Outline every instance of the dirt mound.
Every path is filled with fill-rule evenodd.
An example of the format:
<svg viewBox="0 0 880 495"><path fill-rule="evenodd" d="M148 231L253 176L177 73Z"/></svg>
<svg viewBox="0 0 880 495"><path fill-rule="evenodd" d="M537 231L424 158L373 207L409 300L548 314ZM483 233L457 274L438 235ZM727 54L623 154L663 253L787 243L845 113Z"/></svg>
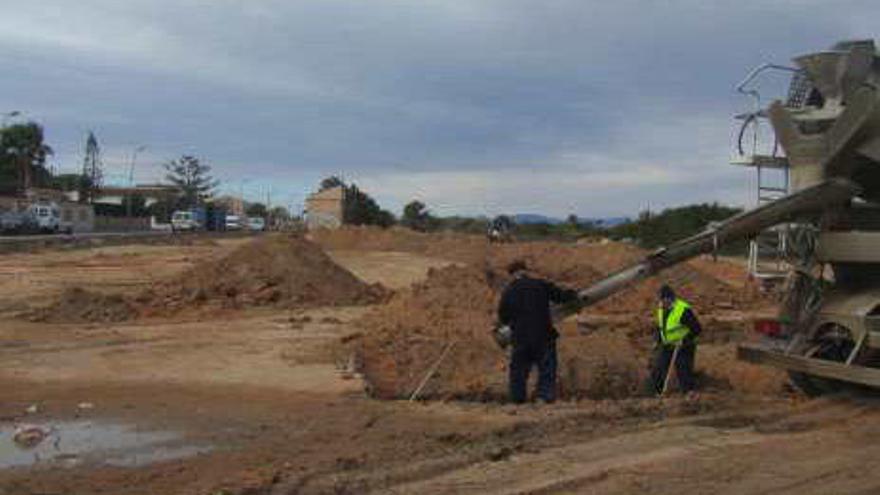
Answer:
<svg viewBox="0 0 880 495"><path fill-rule="evenodd" d="M705 314L718 310L727 310L753 307L756 294L742 286L733 285L712 275L699 267L707 264L704 259L675 266L662 272L658 275L631 285L608 299L588 308L585 312L598 314L632 315L636 322L650 316L656 306L657 293L661 285L666 283L674 287L681 297L692 303L699 313ZM639 260L645 255L645 251L630 245L618 243L580 246L538 242L503 246L487 258L486 265L502 273L506 264L515 259L525 259L534 272L555 282L574 288L584 288L606 276Z"/></svg>
<svg viewBox="0 0 880 495"><path fill-rule="evenodd" d="M387 398L408 397L420 384L434 363L451 347L420 395L425 397L482 399L502 397L506 392L506 358L489 336L500 292L509 280L504 268L513 259L525 259L533 271L540 276L570 287L585 287L644 256L645 252L632 246L615 243L579 246L545 242L533 242L487 247L480 253L473 247L468 265L431 270L426 281L398 294L386 305L375 310L363 320L364 332L359 344L364 373L374 395ZM690 301L703 321L706 340L714 340L715 331L725 333L724 338L730 340L728 325L716 329L710 314L749 307L752 293L717 278L691 263L685 263L628 288L605 301L582 310L583 319L598 318L599 323L588 331L580 330L572 318L560 325L559 361L560 395L569 398L623 398L637 394L646 375L650 351L653 344L652 325L657 292L661 284L669 283L686 299ZM382 241L391 244L392 234L382 234L389 238ZM439 237L436 246L445 242Z"/></svg>
<svg viewBox="0 0 880 495"><path fill-rule="evenodd" d="M309 234L310 238L326 249L341 250L394 251L416 253L431 257L471 263L476 262L485 257L491 248L484 236L459 234L450 232L434 233L420 233L407 228L395 227L385 229L349 226L340 229L328 230L319 230Z"/></svg>
<svg viewBox="0 0 880 495"><path fill-rule="evenodd" d="M506 276L488 268L481 270L471 266L453 266L430 271L427 280L396 296L387 304L368 314L361 322L365 330L358 345L362 370L374 396L385 398L407 398L418 388L431 368L442 357L436 372L427 382L420 395L424 397L485 400L503 397L506 392L506 354L497 347L489 332L494 320L499 288L506 284ZM572 319L562 324L559 357L560 391L563 397L618 398L634 395L643 376L644 352L627 332L605 329L584 336L579 333ZM560 264L560 273L585 273Z"/></svg>
<svg viewBox="0 0 880 495"><path fill-rule="evenodd" d="M699 347L696 358L696 366L706 378L705 385L712 386L724 390L730 390L741 394L756 395L779 395L790 388L787 374L781 370L767 366L762 366L741 361L736 358L736 344L707 344Z"/></svg>
<svg viewBox="0 0 880 495"><path fill-rule="evenodd" d="M168 280L162 281L135 297L120 295L105 295L77 288L65 291L54 303L28 316L39 321L75 322L91 321L98 322L124 321L141 316L161 316L190 309L211 308L238 308L250 306L271 306L281 308L370 304L383 301L388 298L388 291L379 285L368 285L334 262L315 244L297 236L265 236L243 245L227 255L217 259L205 259L183 273Z"/></svg>
<svg viewBox="0 0 880 495"><path fill-rule="evenodd" d="M540 275L571 287L582 288L644 257L649 252L630 244L614 242L579 245L545 241L490 245L483 236L451 233L431 234L418 233L407 229L344 228L339 230L315 232L315 240L327 249L395 251L413 252L437 258L467 263L479 267L488 267L497 272L502 273L507 263L518 258L526 259L531 267ZM629 287L590 310L601 313L634 314L640 318L655 307L657 289L664 283L668 283L703 313L719 309L753 308L760 296L745 286L745 267L722 259L715 262L705 259L696 259L666 270L657 276Z"/></svg>
<svg viewBox="0 0 880 495"><path fill-rule="evenodd" d="M367 304L382 301L388 293L382 286L366 284L332 261L319 246L298 236L265 236L244 245L220 259L202 261L173 280L166 282L139 298L140 302L152 307L178 309L189 306L209 305L235 308L245 306L270 306L286 308L310 306Z"/></svg>
<svg viewBox="0 0 880 495"><path fill-rule="evenodd" d="M649 340L638 338L638 333L629 328L621 327L604 327L584 334L578 331L574 321L570 320L560 325L561 338L559 342L559 380L560 396L566 398L619 399L641 395L642 386L647 376L649 359Z"/></svg>
<svg viewBox="0 0 880 495"><path fill-rule="evenodd" d="M359 343L359 353L365 375L374 395L383 398L406 397L416 389L424 374L449 345L453 346L425 392L426 396L480 396L497 391L496 386L504 382L497 380L503 369L503 357L486 331L494 320L493 307L496 296L489 284L486 275L473 267L450 266L442 269L431 269L426 281L412 287L410 291L396 295L387 304L365 316L361 323L365 329L363 338Z"/></svg>
<svg viewBox="0 0 880 495"><path fill-rule="evenodd" d="M120 295L107 295L94 292L84 289L75 287L64 290L48 307L39 309L29 315L30 320L37 321L63 323L88 322L115 322L128 320L137 316L138 311L130 302Z"/></svg>

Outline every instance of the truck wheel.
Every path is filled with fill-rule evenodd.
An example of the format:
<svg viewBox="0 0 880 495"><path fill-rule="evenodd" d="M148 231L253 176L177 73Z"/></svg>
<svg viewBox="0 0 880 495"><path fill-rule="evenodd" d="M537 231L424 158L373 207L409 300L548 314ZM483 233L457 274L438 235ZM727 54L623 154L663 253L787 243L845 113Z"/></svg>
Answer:
<svg viewBox="0 0 880 495"><path fill-rule="evenodd" d="M810 342L806 343L797 352L809 358L842 363L846 361L855 346L850 330L840 325L830 324L818 331L816 337ZM852 385L842 381L810 375L805 373L790 371L789 376L793 385L809 396L814 397L822 395L837 393L852 388Z"/></svg>

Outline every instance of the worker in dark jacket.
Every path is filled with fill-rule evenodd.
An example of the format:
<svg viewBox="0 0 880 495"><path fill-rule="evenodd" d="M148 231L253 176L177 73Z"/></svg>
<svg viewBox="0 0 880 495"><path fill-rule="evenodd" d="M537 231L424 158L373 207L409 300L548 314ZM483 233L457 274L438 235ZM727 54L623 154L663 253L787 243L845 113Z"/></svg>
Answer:
<svg viewBox="0 0 880 495"><path fill-rule="evenodd" d="M664 284L659 291L659 303L656 312L656 336L657 344L654 354L649 386L650 392L657 394L662 394L667 374L670 368L670 362L678 346L676 362L672 364L675 368L680 389L684 392L692 392L695 387L693 372L697 336L701 333L701 326L689 304L676 296L672 288Z"/></svg>
<svg viewBox="0 0 880 495"><path fill-rule="evenodd" d="M563 289L547 281L532 277L527 274L527 267L524 261L515 261L508 266L508 273L513 275L514 279L503 292L498 309L498 318L501 324L510 326L512 333L512 348L509 366L509 390L511 402L520 403L526 402L526 387L531 368L536 365L538 369L537 397L544 402L554 402L556 393L556 375L557 365L556 342L558 334L554 328L551 316L550 303L571 303L577 300L577 291Z"/></svg>

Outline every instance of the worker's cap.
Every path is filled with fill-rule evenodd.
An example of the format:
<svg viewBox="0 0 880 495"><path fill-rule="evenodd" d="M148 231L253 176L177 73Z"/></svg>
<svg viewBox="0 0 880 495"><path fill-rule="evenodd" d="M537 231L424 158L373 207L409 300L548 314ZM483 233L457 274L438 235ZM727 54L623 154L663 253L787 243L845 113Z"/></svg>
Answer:
<svg viewBox="0 0 880 495"><path fill-rule="evenodd" d="M675 299L676 296L674 291L669 285L665 284L661 286L658 292L658 297L662 300L666 300Z"/></svg>
<svg viewBox="0 0 880 495"><path fill-rule="evenodd" d="M518 272L524 271L528 269L527 265L525 261L521 259L517 259L512 262L507 266L507 270L508 274L512 275Z"/></svg>

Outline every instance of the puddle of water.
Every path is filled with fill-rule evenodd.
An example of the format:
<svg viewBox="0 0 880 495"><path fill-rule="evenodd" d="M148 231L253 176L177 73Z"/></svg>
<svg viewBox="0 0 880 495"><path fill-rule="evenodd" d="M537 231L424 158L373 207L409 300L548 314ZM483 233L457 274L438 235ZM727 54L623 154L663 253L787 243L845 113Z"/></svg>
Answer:
<svg viewBox="0 0 880 495"><path fill-rule="evenodd" d="M212 447L186 444L179 433L168 431L143 431L131 425L93 421L80 420L57 422L41 425L51 430L48 436L39 444L31 448L23 448L13 441L14 426L0 426L0 469L31 466L71 467L82 464L103 464L116 466L135 467L158 462L183 458L211 451Z"/></svg>

